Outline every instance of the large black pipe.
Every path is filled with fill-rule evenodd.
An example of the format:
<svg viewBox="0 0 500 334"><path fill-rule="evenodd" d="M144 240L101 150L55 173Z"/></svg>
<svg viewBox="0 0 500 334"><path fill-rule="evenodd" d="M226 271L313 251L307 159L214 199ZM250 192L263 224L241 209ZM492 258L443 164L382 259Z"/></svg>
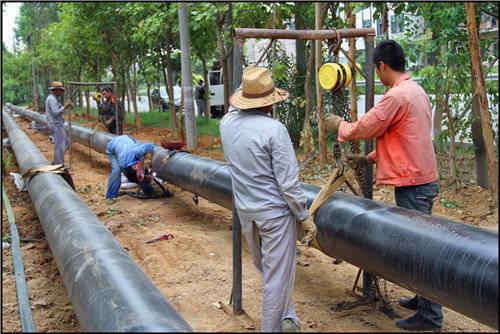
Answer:
<svg viewBox="0 0 500 334"><path fill-rule="evenodd" d="M318 230L318 244L327 255L344 260L437 302L482 323L498 329L498 233L477 227L353 196L337 191L331 198L322 205L315 215L315 220ZM176 153L166 161L169 151L158 149L153 156L153 168L160 178L227 208L232 209L232 193L229 172L225 163L186 153ZM319 191L319 187L302 183L310 205ZM19 113L34 119L34 112L22 108L10 107ZM73 133L75 139L79 133Z"/></svg>
<svg viewBox="0 0 500 334"><path fill-rule="evenodd" d="M40 173L27 182L27 187L53 254L83 331L117 332L130 331L159 331L164 332L193 331L190 327L147 276L78 196L60 176L52 173ZM23 174L32 168L50 164L47 160L4 110L1 118L7 132L20 169Z"/></svg>

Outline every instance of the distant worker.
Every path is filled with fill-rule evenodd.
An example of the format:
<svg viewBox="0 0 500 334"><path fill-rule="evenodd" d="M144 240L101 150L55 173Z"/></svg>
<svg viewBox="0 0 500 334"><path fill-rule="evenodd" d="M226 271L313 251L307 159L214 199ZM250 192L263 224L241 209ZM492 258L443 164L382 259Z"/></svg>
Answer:
<svg viewBox="0 0 500 334"><path fill-rule="evenodd" d="M353 123L347 122L337 115L329 115L326 120L328 131L338 132L338 141L347 141L376 138L376 149L366 156L355 154L346 156L351 165L357 168L363 168L373 163L377 165L377 175L376 184L395 185L395 199L398 206L430 214L433 206L433 200L439 193L439 184L436 158L431 138L432 110L427 94L405 71L405 55L401 46L393 40L385 40L378 44L374 51L373 58L377 74L383 85L391 88L376 105L359 120ZM418 312L408 319L395 322L398 327L405 330L437 330L442 328L442 306L419 295L413 298L400 300L400 305Z"/></svg>
<svg viewBox="0 0 500 334"><path fill-rule="evenodd" d="M279 332L300 331L300 326L291 297L294 284L296 263L297 222L301 222L302 228L307 233L301 241L307 244L315 237L316 229L312 216L308 215L306 197L300 186L296 156L286 126L269 116L274 103L287 100L290 93L275 87L269 70L261 67L248 66L243 73L241 89L236 90L229 99L231 106L228 113L221 119L220 130L224 154L229 167L236 210L245 233L254 263L263 280L262 324L260 329L264 332Z"/></svg>
<svg viewBox="0 0 500 334"><path fill-rule="evenodd" d="M48 126L54 141L54 152L52 164L55 165L64 165L64 156L69 143L69 140L64 130L64 111L71 105L71 101L69 100L62 106L59 100L65 89L60 81L54 81L49 89L52 93L47 96L45 104L45 113Z"/></svg>
<svg viewBox="0 0 500 334"><path fill-rule="evenodd" d="M106 86L102 91L103 96L104 100L102 104L99 108L99 117L100 121L104 123L107 129L110 133L116 134L116 118L115 109L118 105L118 118L119 134L121 135L123 132L123 121L125 117L123 107L120 101L116 99L111 88Z"/></svg>
<svg viewBox="0 0 500 334"><path fill-rule="evenodd" d="M205 115L208 119L209 115L207 115L205 111L206 107L206 98L205 96L206 92L206 88L204 84L204 81L200 79L195 87L195 99L197 104L198 110L198 117L202 115Z"/></svg>
<svg viewBox="0 0 500 334"><path fill-rule="evenodd" d="M122 171L130 182L137 183L142 191L149 196L154 190L151 184L153 176L144 166L143 158L148 152L153 153L154 149L154 145L150 143L141 144L137 144L134 138L126 135L122 135L114 138L107 146L106 153L109 157L111 165L111 173L109 177L106 198L106 203L109 205L115 203L121 184L121 173Z"/></svg>

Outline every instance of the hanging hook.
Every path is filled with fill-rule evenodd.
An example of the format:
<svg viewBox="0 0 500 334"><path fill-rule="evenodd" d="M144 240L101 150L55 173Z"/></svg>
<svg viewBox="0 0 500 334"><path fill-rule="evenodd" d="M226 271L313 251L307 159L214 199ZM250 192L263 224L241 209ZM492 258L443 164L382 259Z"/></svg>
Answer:
<svg viewBox="0 0 500 334"><path fill-rule="evenodd" d="M334 30L337 36L335 39L336 41L336 43L331 45L328 50L329 58L329 59L333 56L335 56L335 62L339 61L338 60L338 52L341 45L342 39L341 39L339 31L334 27L331 29ZM332 49L333 47L333 51Z"/></svg>

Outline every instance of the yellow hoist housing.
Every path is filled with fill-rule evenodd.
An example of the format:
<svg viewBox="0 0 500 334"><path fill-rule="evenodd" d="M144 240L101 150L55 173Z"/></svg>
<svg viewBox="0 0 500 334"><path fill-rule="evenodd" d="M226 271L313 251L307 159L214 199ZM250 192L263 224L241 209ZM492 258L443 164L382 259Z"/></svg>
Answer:
<svg viewBox="0 0 500 334"><path fill-rule="evenodd" d="M328 90L338 90L346 88L350 85L352 78L351 70L346 64L332 63L327 63L322 65L320 69L318 74L319 82L323 89Z"/></svg>
<svg viewBox="0 0 500 334"><path fill-rule="evenodd" d="M96 101L101 101L103 100L103 96L102 93L96 92L97 93L93 93L92 98Z"/></svg>

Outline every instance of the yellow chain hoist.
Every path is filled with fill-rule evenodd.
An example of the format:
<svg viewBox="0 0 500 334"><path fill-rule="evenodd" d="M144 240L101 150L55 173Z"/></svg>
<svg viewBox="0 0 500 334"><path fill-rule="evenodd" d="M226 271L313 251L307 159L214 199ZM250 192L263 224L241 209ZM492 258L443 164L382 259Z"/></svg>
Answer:
<svg viewBox="0 0 500 334"><path fill-rule="evenodd" d="M323 89L330 91L333 90L338 90L346 88L350 85L352 78L352 74L350 68L346 64L334 63L327 63L322 65L320 69L318 74L319 82Z"/></svg>
<svg viewBox="0 0 500 334"><path fill-rule="evenodd" d="M96 101L101 101L103 100L103 96L102 93L96 92L97 93L93 93L92 98Z"/></svg>

